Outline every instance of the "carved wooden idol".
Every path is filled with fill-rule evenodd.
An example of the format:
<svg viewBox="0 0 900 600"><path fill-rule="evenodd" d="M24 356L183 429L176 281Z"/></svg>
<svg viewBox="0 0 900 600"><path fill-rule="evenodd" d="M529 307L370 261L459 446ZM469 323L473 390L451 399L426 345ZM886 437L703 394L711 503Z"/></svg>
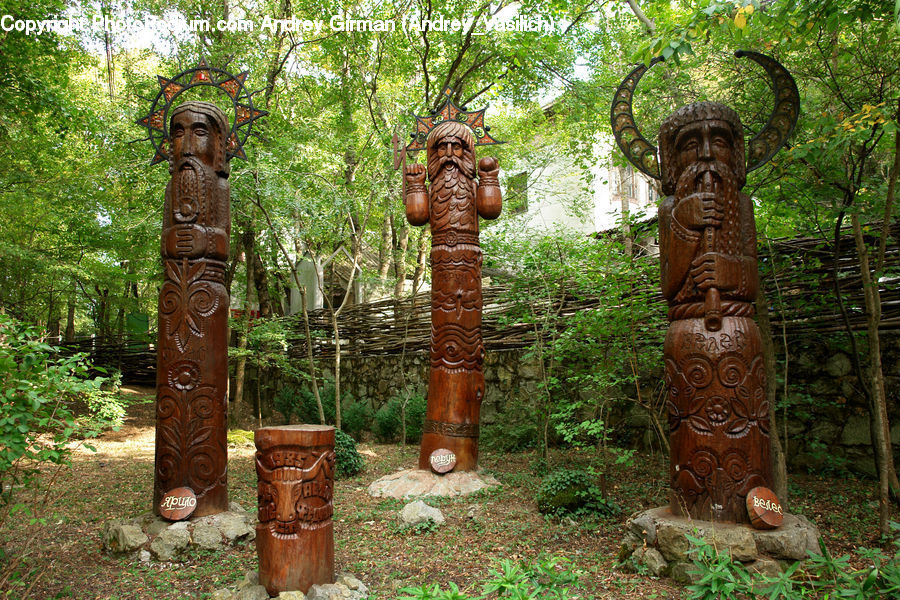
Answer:
<svg viewBox="0 0 900 600"><path fill-rule="evenodd" d="M761 166L778 151L794 127L800 106L797 88L789 73L777 61L759 54L741 52L763 66L774 82L777 107L765 128L749 142L749 159L745 162L743 129L737 113L722 104L707 102L694 103L677 110L663 122L659 136L659 169L655 159L656 150L637 131L631 111L631 97L646 67L637 67L617 90L612 113L613 130L627 158L648 175L660 179L666 197L659 207L661 286L669 307L670 324L664 346L670 443L671 511L698 519L714 521L749 522L745 499L752 488L771 485L768 403L765 394L765 371L758 328L753 318L758 285L755 226L752 200L742 192L747 171Z"/></svg>
<svg viewBox="0 0 900 600"><path fill-rule="evenodd" d="M162 497L175 488L188 488L196 497L195 517L228 510L226 421L228 384L227 325L229 298L224 282L229 251L230 217L229 159L234 156L244 156L242 148L252 121L265 113L254 109L243 84L246 73L236 76L201 64L170 79L159 77L160 89L149 115L137 122L149 131L156 153L152 163L168 160L171 179L165 191L161 250L165 278L159 295L154 510L159 514ZM188 101L173 108L174 102L183 92L197 86L216 86L234 100L235 123L231 126L222 110L211 103Z"/></svg>
<svg viewBox="0 0 900 600"><path fill-rule="evenodd" d="M443 107L428 117L417 117L418 133L406 150L426 149L429 186L425 183L426 167L418 163L404 168L406 216L412 225L430 224L432 237L431 265L432 269L430 374L426 415L420 451L419 469L431 469L430 457L435 450L446 449L456 455L456 471L473 470L477 468L480 407L485 391L482 368L484 349L481 335L482 293L481 273L482 253L479 243L479 218L494 219L501 213L501 196L498 181L499 165L495 158L482 158L476 169L475 145L496 144L484 125L484 111L465 112L451 102L448 89Z"/></svg>
<svg viewBox="0 0 900 600"><path fill-rule="evenodd" d="M293 425L259 428L255 433L258 486L258 520L256 541L259 563L259 581L273 597L283 591L298 590L306 593L312 585L334 583L334 548L332 514L335 459L335 432L333 427L317 425Z"/></svg>

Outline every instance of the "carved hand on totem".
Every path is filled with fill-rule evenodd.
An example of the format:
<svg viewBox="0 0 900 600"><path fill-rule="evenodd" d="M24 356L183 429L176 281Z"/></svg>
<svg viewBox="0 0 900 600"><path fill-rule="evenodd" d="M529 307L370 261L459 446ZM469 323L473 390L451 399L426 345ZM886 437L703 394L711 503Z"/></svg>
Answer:
<svg viewBox="0 0 900 600"><path fill-rule="evenodd" d="M697 192L677 200L673 212L674 218L683 226L690 229L701 230L707 227L720 228L724 217L723 199L713 192Z"/></svg>
<svg viewBox="0 0 900 600"><path fill-rule="evenodd" d="M424 189L425 184L426 170L425 166L418 163L405 166L405 175L408 191L417 191L420 189Z"/></svg>
<svg viewBox="0 0 900 600"><path fill-rule="evenodd" d="M736 289L740 282L740 271L741 265L738 259L719 253L711 252L700 255L691 262L690 275L699 290L704 291L710 288L714 288L725 291Z"/></svg>
<svg viewBox="0 0 900 600"><path fill-rule="evenodd" d="M497 159L493 157L484 157L480 159L478 164L480 177L489 176L496 176L499 169L499 163Z"/></svg>

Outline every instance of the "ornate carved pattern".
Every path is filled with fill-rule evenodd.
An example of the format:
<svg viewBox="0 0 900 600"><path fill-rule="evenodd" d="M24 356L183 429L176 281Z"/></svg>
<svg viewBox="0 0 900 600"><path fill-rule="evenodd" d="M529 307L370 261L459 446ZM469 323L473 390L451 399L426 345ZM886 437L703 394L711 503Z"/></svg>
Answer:
<svg viewBox="0 0 900 600"><path fill-rule="evenodd" d="M729 513L742 514L746 517L740 521L747 521L744 499L750 490L760 485L765 485L765 478L755 459L742 449L734 448L721 452L715 449L701 446L694 451L686 462L681 464L674 477L673 485L683 509L692 516L699 515L708 520L720 520L716 517L728 518Z"/></svg>
<svg viewBox="0 0 900 600"><path fill-rule="evenodd" d="M480 427L478 424L464 423L451 423L441 422L425 419L423 426L423 433L432 433L443 436L449 437L478 438L480 433Z"/></svg>
<svg viewBox="0 0 900 600"><path fill-rule="evenodd" d="M215 313L219 306L220 298L209 282L204 280L204 274L207 268L207 262L203 260L190 264L186 258L179 261L166 261L166 280L160 292L160 304L161 318L165 323L165 330L168 335L173 337L180 351L185 351L193 336L200 338L204 337L204 326L208 318Z"/></svg>
<svg viewBox="0 0 900 600"><path fill-rule="evenodd" d="M256 463L258 479L259 519L260 523L267 526L275 537L296 536L301 529L316 529L333 516L333 488L335 457L334 451L326 449L317 451L298 447L277 447L277 449L257 453Z"/></svg>
<svg viewBox="0 0 900 600"><path fill-rule="evenodd" d="M198 365L192 361L183 360L171 364L168 369L167 378L171 383L158 391L157 402L157 429L156 474L159 485L167 491L175 487L188 486L199 497L218 485L224 485L227 462L227 448L224 436L217 435L218 430L225 427L221 395L215 386L201 383Z"/></svg>

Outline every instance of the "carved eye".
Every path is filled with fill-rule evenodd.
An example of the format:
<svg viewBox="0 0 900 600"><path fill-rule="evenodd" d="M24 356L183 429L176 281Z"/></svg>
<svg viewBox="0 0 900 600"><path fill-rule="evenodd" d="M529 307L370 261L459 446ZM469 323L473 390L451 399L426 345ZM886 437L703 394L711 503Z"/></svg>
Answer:
<svg viewBox="0 0 900 600"><path fill-rule="evenodd" d="M178 138L183 137L184 133L184 132L183 128L178 127L180 128L175 129L171 134L173 138Z"/></svg>

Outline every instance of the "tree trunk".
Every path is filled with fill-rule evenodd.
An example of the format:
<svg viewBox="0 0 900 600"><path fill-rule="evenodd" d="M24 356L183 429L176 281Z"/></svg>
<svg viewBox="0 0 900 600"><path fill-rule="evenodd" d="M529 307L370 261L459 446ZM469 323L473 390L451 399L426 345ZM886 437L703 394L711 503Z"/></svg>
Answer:
<svg viewBox="0 0 900 600"><path fill-rule="evenodd" d="M766 385L765 389L768 406L770 441L770 451L772 459L773 490L783 506L787 509L788 505L788 480L785 453L778 433L776 409L777 391L777 363L768 302L764 288L760 286L756 302L759 330L760 328L763 354L765 363Z"/></svg>
<svg viewBox="0 0 900 600"><path fill-rule="evenodd" d="M428 226L421 228L417 245L417 252L416 267L413 278L413 286L412 295L416 294L423 282L426 270L428 254L427 255L428 243L428 238L427 234Z"/></svg>
<svg viewBox="0 0 900 600"><path fill-rule="evenodd" d="M396 232L396 240L394 246L394 272L395 278L394 299L399 301L403 294L403 290L406 277L406 257L409 235L409 228L404 219L403 225Z"/></svg>
<svg viewBox="0 0 900 600"><path fill-rule="evenodd" d="M252 292L254 288L254 261L252 257L255 252L254 245L254 232L252 224L248 224L242 236L242 241L245 252L246 280L244 314L241 322L237 345L239 352L235 373L235 390L232 409L229 414L230 421L233 426L238 424L243 401L247 358L246 351L248 344L248 340Z"/></svg>
<svg viewBox="0 0 900 600"><path fill-rule="evenodd" d="M851 220L860 266L866 310L869 366L868 366L872 403L870 414L874 448L876 457L879 477L879 525L881 536L890 535L891 506L890 501L892 477L895 473L887 409L885 388L878 327L881 320L881 300L877 282L873 280L869 265L868 252L857 213L852 213Z"/></svg>
<svg viewBox="0 0 900 600"><path fill-rule="evenodd" d="M75 316L75 300L74 295L69 298L67 306L67 323L65 331L65 341L69 343L73 342L75 337L75 328L74 324Z"/></svg>
<svg viewBox="0 0 900 600"><path fill-rule="evenodd" d="M255 248L252 254L254 259L254 266L253 270L255 287L259 304L260 317L265 318L271 317L274 313L273 305L269 291L268 275L258 251Z"/></svg>
<svg viewBox="0 0 900 600"><path fill-rule="evenodd" d="M387 278L390 267L391 259L391 254L393 223L393 216L389 210L386 211L382 224L382 230L381 243L379 247L379 266L378 275L380 284L384 289L387 285Z"/></svg>

